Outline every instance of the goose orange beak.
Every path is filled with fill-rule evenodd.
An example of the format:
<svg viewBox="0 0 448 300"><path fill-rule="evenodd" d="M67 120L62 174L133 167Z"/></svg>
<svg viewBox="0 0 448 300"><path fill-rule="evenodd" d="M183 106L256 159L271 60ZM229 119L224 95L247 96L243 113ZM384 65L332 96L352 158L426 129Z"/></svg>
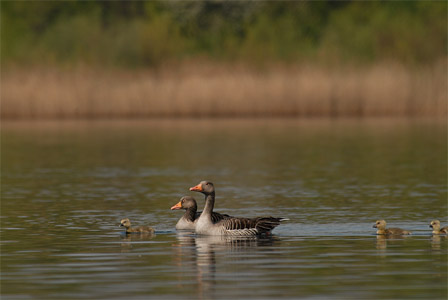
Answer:
<svg viewBox="0 0 448 300"><path fill-rule="evenodd" d="M173 206L172 205L171 210L175 210L180 209L182 208L182 204L181 201L179 202Z"/></svg>
<svg viewBox="0 0 448 300"><path fill-rule="evenodd" d="M202 186L203 185L199 184L195 186L190 188L189 190L192 191L202 192L203 190Z"/></svg>

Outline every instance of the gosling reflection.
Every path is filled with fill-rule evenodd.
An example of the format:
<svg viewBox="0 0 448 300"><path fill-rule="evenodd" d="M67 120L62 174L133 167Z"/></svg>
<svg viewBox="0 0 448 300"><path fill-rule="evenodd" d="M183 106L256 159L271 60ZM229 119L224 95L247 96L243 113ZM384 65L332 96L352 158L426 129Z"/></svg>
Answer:
<svg viewBox="0 0 448 300"><path fill-rule="evenodd" d="M131 251L133 247L135 242L149 241L150 240L156 237L156 235L154 234L149 233L131 234L122 233L120 234L121 246L121 251L122 253L126 253Z"/></svg>
<svg viewBox="0 0 448 300"><path fill-rule="evenodd" d="M270 246L275 242L276 238L271 236L266 238L248 237L214 236L196 236L191 233L186 233L178 232L177 237L179 244L174 248L176 252L175 262L179 268L180 273L180 277L187 273L197 274L196 278L198 290L198 299L206 299L215 298L215 288L216 278L215 280L217 265L217 257L224 257L219 253L236 252L244 253L247 252L259 251L259 246ZM233 260L244 260L245 254L238 256L233 256ZM179 278L181 283L183 278Z"/></svg>
<svg viewBox="0 0 448 300"><path fill-rule="evenodd" d="M388 242L398 241L402 241L408 238L410 236L390 235L377 235L376 238L376 249L380 250L384 250L388 248L387 247Z"/></svg>
<svg viewBox="0 0 448 300"><path fill-rule="evenodd" d="M150 240L156 237L156 235L152 233L148 233L132 234L128 234L123 233L119 235L122 241L123 242L128 242L145 241Z"/></svg>
<svg viewBox="0 0 448 300"><path fill-rule="evenodd" d="M376 244L376 249L380 250L384 250L387 249L387 236L381 235L377 235L376 238L377 239Z"/></svg>
<svg viewBox="0 0 448 300"><path fill-rule="evenodd" d="M447 241L448 239L446 235L433 234L431 237L431 250L436 251L441 251L441 243Z"/></svg>

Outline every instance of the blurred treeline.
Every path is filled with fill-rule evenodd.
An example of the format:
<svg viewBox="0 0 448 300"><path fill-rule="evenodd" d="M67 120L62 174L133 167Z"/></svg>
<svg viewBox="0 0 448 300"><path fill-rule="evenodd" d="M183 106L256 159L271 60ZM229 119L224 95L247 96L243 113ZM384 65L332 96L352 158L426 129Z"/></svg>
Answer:
<svg viewBox="0 0 448 300"><path fill-rule="evenodd" d="M421 1L367 1L268 1L120 1L1 1L1 63L6 64L70 64L83 63L91 65L124 67L155 66L172 61L201 59L228 62L246 62L257 65L267 62L303 62L329 65L342 63L363 64L392 61L407 65L424 65L434 63L447 56L447 1Z"/></svg>

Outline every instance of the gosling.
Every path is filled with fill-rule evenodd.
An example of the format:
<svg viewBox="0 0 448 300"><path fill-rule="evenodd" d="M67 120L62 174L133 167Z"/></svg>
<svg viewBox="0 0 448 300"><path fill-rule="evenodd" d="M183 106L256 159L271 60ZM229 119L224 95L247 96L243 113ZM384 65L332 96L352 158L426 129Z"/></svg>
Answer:
<svg viewBox="0 0 448 300"><path fill-rule="evenodd" d="M146 226L141 226L133 228L131 227L131 223L129 219L127 218L123 219L121 221L120 227L125 227L126 229L126 234L133 233L141 233L154 234L155 230L153 228Z"/></svg>
<svg viewBox="0 0 448 300"><path fill-rule="evenodd" d="M442 228L440 228L440 221L438 220L433 220L430 224L429 226L434 229L433 230L432 233L435 234L447 234L448 232L448 228L447 226Z"/></svg>
<svg viewBox="0 0 448 300"><path fill-rule="evenodd" d="M376 234L381 235L407 235L412 233L409 231L398 228L390 228L386 229L386 221L384 220L378 220L373 226L373 228L377 228L378 229L376 233Z"/></svg>

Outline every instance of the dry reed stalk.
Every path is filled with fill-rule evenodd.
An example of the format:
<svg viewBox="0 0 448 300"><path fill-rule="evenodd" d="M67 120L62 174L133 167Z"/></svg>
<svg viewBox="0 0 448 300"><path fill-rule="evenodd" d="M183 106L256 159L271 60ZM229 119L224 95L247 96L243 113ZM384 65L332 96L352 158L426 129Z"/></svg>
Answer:
<svg viewBox="0 0 448 300"><path fill-rule="evenodd" d="M333 70L317 67L275 67L259 71L239 66L225 66L184 64L177 68L167 67L154 71L128 71L81 68L70 71L51 68L35 68L31 69L11 68L2 71L1 84L1 117L9 119L92 118L171 117L297 116L327 116L331 117L354 116L447 116L447 72L444 63L421 70L411 70L395 65L380 65L369 68Z"/></svg>

